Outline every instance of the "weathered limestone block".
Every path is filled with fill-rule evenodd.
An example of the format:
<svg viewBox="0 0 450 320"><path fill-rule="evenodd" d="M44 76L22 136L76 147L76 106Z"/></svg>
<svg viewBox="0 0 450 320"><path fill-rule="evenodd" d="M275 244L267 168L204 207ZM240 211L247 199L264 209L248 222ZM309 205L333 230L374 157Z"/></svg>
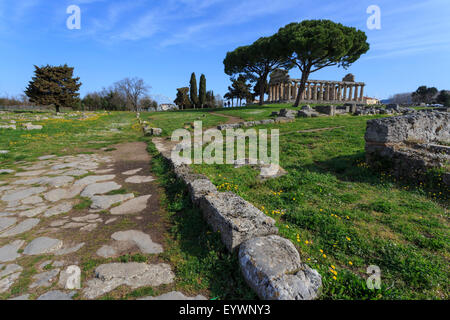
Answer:
<svg viewBox="0 0 450 320"><path fill-rule="evenodd" d="M270 236L254 238L243 243L239 250L239 261L242 273L247 283L258 295L263 300L309 300L316 299L319 295L322 284L322 280L320 275L317 271L312 269L301 261L299 254L294 245L288 240L275 235Z"/></svg>
<svg viewBox="0 0 450 320"><path fill-rule="evenodd" d="M402 116L370 120L367 124L367 129L365 137L367 142L378 143L397 143L406 141L425 142L437 142L450 141L450 114L438 112L432 112L428 113L418 113Z"/></svg>
<svg viewBox="0 0 450 320"><path fill-rule="evenodd" d="M305 110L300 110L297 115L299 116L297 117L309 118L313 117L317 117L320 115L317 112Z"/></svg>
<svg viewBox="0 0 450 320"><path fill-rule="evenodd" d="M200 201L200 207L206 220L215 232L220 231L222 240L228 250L233 251L242 243L252 238L275 234L279 231L275 226L275 220L267 216L251 204L235 194L231 192L222 193L209 194L202 197Z"/></svg>
<svg viewBox="0 0 450 320"><path fill-rule="evenodd" d="M260 119L259 124L264 125L276 123L275 122L273 119L263 119L265 120L261 120Z"/></svg>
<svg viewBox="0 0 450 320"><path fill-rule="evenodd" d="M320 113L326 114L330 116L335 116L336 114L336 106L330 105L326 105L322 106L316 106L315 109Z"/></svg>
<svg viewBox="0 0 450 320"><path fill-rule="evenodd" d="M235 123L233 124L225 124L217 126L218 131L219 130L234 129L236 129L241 128L243 125L243 123Z"/></svg>
<svg viewBox="0 0 450 320"><path fill-rule="evenodd" d="M288 109L281 109L279 113L279 117L282 117L291 119L295 119L296 115L296 111Z"/></svg>
<svg viewBox="0 0 450 320"><path fill-rule="evenodd" d="M450 118L448 114L436 112L419 112L402 116L372 120L367 122L367 129L365 137L366 141L366 160L373 167L379 169L387 169L392 172L394 176L403 176L420 180L429 168L440 168L445 167L450 160L450 147L441 144L447 144L450 140Z"/></svg>
<svg viewBox="0 0 450 320"><path fill-rule="evenodd" d="M210 194L215 194L218 192L217 189L213 183L208 179L198 179L188 183L188 185L189 193L191 197L192 202L197 205L199 205L200 199L204 196Z"/></svg>
<svg viewBox="0 0 450 320"><path fill-rule="evenodd" d="M199 179L203 179L207 178L204 175L193 173L191 169L188 165L184 164L180 164L182 165L178 165L174 166L174 172L177 178L183 181L187 184L194 182L194 181Z"/></svg>
<svg viewBox="0 0 450 320"><path fill-rule="evenodd" d="M278 117L275 119L275 123L287 123L292 122L295 120L292 118L282 117Z"/></svg>
<svg viewBox="0 0 450 320"><path fill-rule="evenodd" d="M143 129L145 137L146 136L160 136L162 133L162 129L160 128L153 128L148 126L144 126Z"/></svg>

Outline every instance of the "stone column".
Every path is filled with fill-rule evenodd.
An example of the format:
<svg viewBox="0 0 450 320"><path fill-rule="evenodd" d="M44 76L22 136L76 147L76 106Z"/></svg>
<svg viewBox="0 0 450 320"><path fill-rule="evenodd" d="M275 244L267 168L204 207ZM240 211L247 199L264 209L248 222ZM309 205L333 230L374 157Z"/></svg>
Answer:
<svg viewBox="0 0 450 320"><path fill-rule="evenodd" d="M269 90L268 101L271 102L271 98L272 94L271 96L272 88L269 84Z"/></svg>
<svg viewBox="0 0 450 320"><path fill-rule="evenodd" d="M332 100L330 99L331 95L331 84L328 83L326 86L325 99L327 101Z"/></svg>
<svg viewBox="0 0 450 320"><path fill-rule="evenodd" d="M346 101L347 97L347 86L345 83L343 86L343 101Z"/></svg>
<svg viewBox="0 0 450 320"><path fill-rule="evenodd" d="M360 94L360 101L363 102L364 102L364 86L366 85L361 85Z"/></svg>
<svg viewBox="0 0 450 320"><path fill-rule="evenodd" d="M354 101L358 101L358 87L360 86L356 85L355 85L354 100Z"/></svg>
<svg viewBox="0 0 450 320"><path fill-rule="evenodd" d="M351 87L349 89L349 93L348 100L351 101L352 99L353 89L353 85L348 86Z"/></svg>
<svg viewBox="0 0 450 320"><path fill-rule="evenodd" d="M307 100L311 100L311 84L309 83L306 84L307 88L307 94L306 92L307 96Z"/></svg>

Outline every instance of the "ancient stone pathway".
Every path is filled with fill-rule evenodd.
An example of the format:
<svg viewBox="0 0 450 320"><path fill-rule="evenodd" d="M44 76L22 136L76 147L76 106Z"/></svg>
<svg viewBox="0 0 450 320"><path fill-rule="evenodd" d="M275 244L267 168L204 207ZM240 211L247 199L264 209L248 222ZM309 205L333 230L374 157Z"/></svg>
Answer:
<svg viewBox="0 0 450 320"><path fill-rule="evenodd" d="M96 154L82 154L58 157L53 155L43 156L36 162L22 165L16 172L6 171L0 177L0 297L23 300L33 299L46 300L97 299L106 294L114 294L114 290L120 287L120 292L130 292L134 289L144 287L156 288L165 284L165 290L159 297L146 297L142 299L206 299L201 296L191 298L174 290L175 275L171 266L158 257L164 250L165 221L159 207L159 188L150 172L150 160L145 143L128 143L115 146L113 152L100 152ZM137 255L145 256L144 262L124 262L120 257Z"/></svg>

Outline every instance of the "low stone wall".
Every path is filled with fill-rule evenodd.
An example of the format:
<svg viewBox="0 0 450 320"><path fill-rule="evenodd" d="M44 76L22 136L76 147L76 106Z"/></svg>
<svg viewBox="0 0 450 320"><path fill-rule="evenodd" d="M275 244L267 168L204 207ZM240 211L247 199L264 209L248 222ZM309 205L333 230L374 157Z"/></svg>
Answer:
<svg viewBox="0 0 450 320"><path fill-rule="evenodd" d="M319 295L322 282L320 274L301 262L300 256L294 245L288 240L278 236L278 230L275 225L275 220L269 217L251 204L232 192L220 193L208 178L203 175L193 173L190 167L184 164L179 164L172 160L170 155L171 151L161 142L160 138L154 138L154 144L164 158L168 160L172 167L176 176L186 183L192 202L201 209L204 217L213 230L220 232L222 241L230 252L238 251L241 270L244 277L249 286L254 289L261 299L280 300L305 300L316 299Z"/></svg>
<svg viewBox="0 0 450 320"><path fill-rule="evenodd" d="M417 113L395 117L371 120L367 122L367 128L365 136L366 144L365 148L366 152L366 159L368 164L377 169L391 169L394 175L418 179L431 168L439 168L447 166L450 162L450 147L447 146L450 141L450 117L449 113L437 112L419 112ZM443 182L448 185L448 173L444 175Z"/></svg>

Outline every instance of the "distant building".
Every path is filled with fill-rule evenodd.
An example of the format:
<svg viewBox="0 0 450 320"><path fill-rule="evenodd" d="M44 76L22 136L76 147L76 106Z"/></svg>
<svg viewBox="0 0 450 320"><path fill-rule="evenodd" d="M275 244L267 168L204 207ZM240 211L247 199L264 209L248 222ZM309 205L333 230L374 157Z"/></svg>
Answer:
<svg viewBox="0 0 450 320"><path fill-rule="evenodd" d="M177 106L173 104L160 104L158 108L158 111L164 111L177 110L179 109L178 106Z"/></svg>
<svg viewBox="0 0 450 320"><path fill-rule="evenodd" d="M368 105L376 105L381 104L381 101L379 99L370 97L364 97L364 103L366 103Z"/></svg>

